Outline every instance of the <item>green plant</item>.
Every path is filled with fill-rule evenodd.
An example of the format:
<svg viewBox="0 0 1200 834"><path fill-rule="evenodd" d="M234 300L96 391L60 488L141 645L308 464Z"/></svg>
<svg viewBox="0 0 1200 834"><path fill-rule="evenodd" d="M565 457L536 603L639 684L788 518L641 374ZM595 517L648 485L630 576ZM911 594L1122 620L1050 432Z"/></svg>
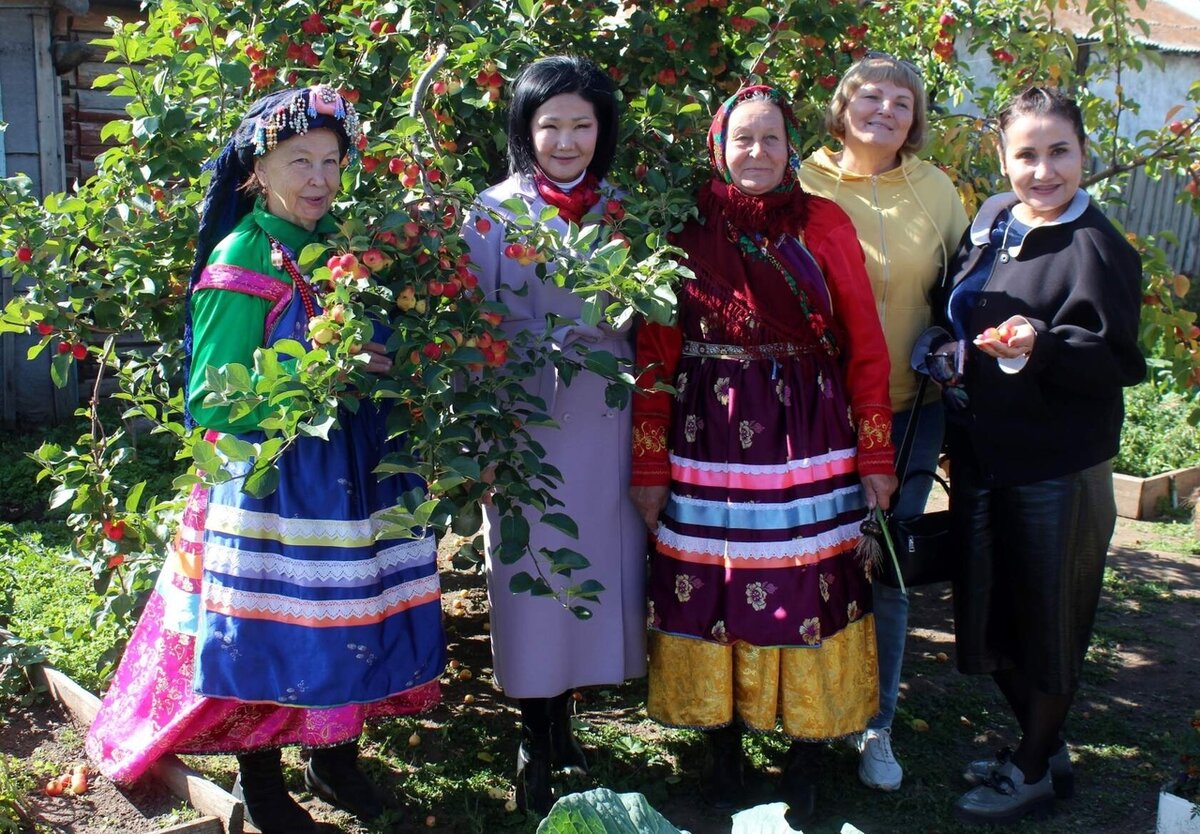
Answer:
<svg viewBox="0 0 1200 834"><path fill-rule="evenodd" d="M1115 471L1140 477L1148 477L1182 467L1200 465L1200 434L1195 426L1189 423L1189 416L1197 400L1166 389L1153 380L1125 390L1126 413L1119 452L1114 465Z"/></svg>
<svg viewBox="0 0 1200 834"><path fill-rule="evenodd" d="M0 624L14 633L0 648L0 702L13 698L27 702L34 696L21 672L28 664L47 661L84 686L99 691L119 657L127 634L120 621L105 611L102 594L98 593L90 570L71 555L61 523L38 526L0 524Z"/></svg>
<svg viewBox="0 0 1200 834"><path fill-rule="evenodd" d="M14 834L30 831L35 822L35 817L25 798L35 787L34 775L26 762L7 754L0 753L0 832L10 832Z"/></svg>

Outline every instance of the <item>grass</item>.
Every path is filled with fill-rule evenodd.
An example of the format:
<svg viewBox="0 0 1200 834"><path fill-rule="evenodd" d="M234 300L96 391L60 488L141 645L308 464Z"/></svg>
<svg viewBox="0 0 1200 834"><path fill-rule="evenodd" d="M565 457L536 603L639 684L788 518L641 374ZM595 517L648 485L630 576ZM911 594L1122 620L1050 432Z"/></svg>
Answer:
<svg viewBox="0 0 1200 834"><path fill-rule="evenodd" d="M1200 598L1154 578L1152 559L1130 571L1124 557L1106 573L1103 599L1082 687L1068 729L1076 763L1081 798L1060 804L1058 814L1035 829L1046 834L1150 834L1158 786L1165 782L1176 757L1176 726L1183 728L1194 707L1197 666L1193 625L1200 620ZM391 719L370 727L363 740L364 764L374 780L404 808L370 828L321 804L321 814L350 834L402 834L425 831L533 834L536 822L507 808L517 737L517 710L492 688L485 593L478 573L444 566L444 607L453 668L444 675L443 704L429 715ZM903 790L889 795L864 788L856 777L857 755L847 743L832 743L825 752L820 780L820 818L804 826L805 834L834 834L847 820L868 834L951 834L967 830L952 820L951 805L964 787L959 775L961 764L1014 741L1018 731L990 680L959 675L954 668L949 594L942 585L914 590L911 632L894 740L906 772ZM704 742L699 732L662 728L644 716L645 681L586 691L577 706L577 729L592 761L591 775L558 781L565 791L603 785L618 791L641 791L673 824L699 834L729 830L695 798ZM94 660L115 636L87 623L88 580L61 562L69 541L54 522L0 527L0 562L14 603L8 614L15 631L48 647L56 664L94 689L100 689ZM754 797L767 802L787 743L777 734L747 736L744 744ZM1190 528L1180 523L1130 523L1142 547L1190 557ZM228 789L237 764L228 756L190 757L186 761ZM289 786L306 801L299 753L287 751Z"/></svg>

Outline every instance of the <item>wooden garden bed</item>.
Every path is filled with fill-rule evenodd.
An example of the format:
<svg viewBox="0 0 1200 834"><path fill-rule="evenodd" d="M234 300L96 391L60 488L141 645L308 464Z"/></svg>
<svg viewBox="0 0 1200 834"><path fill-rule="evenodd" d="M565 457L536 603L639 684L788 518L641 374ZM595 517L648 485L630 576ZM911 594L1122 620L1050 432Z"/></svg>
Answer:
<svg viewBox="0 0 1200 834"><path fill-rule="evenodd" d="M157 830L146 834L248 834L259 830L243 822L243 804L229 793L184 764L174 755L159 760L150 772L174 794L187 802L204 816L199 819ZM37 686L41 687L72 716L76 723L83 727L89 726L99 709L100 699L54 668L46 665L35 665L28 669L29 678Z"/></svg>
<svg viewBox="0 0 1200 834"><path fill-rule="evenodd" d="M1196 490L1200 488L1200 466L1180 469L1147 478L1118 474L1113 475L1118 515L1125 518L1147 520L1159 516L1161 507L1177 507L1187 502Z"/></svg>

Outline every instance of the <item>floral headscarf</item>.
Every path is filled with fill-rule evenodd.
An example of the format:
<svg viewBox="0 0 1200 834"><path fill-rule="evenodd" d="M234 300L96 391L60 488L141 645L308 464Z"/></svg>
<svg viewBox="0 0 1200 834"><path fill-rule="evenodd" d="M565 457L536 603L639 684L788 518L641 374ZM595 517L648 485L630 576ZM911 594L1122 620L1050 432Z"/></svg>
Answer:
<svg viewBox="0 0 1200 834"><path fill-rule="evenodd" d="M796 185L796 172L800 164L798 150L802 145L799 129L792 109L778 89L765 85L753 85L739 90L727 99L718 110L709 129L707 143L711 165L717 177L727 184L732 184L733 180L725 158L728 123L734 110L739 104L752 99L766 99L778 107L782 113L788 140L789 152L788 164L782 181L775 191L791 191Z"/></svg>

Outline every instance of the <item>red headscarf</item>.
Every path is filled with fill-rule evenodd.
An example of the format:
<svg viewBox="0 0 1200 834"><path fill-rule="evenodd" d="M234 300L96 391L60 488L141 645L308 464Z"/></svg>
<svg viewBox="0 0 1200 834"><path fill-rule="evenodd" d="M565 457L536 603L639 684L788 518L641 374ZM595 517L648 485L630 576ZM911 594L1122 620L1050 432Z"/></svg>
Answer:
<svg viewBox="0 0 1200 834"><path fill-rule="evenodd" d="M752 234L760 233L772 239L783 233L797 234L803 224L806 196L797 179L796 172L799 166L798 148L801 144L799 129L791 107L776 88L764 85L753 85L739 90L725 101L718 110L709 129L707 144L714 177L702 190L699 196L701 210L707 217L717 212L725 214L741 231ZM782 115L788 139L789 158L781 182L773 191L760 195L747 195L735 186L726 160L725 151L729 120L737 106L751 99L764 99L778 107Z"/></svg>

